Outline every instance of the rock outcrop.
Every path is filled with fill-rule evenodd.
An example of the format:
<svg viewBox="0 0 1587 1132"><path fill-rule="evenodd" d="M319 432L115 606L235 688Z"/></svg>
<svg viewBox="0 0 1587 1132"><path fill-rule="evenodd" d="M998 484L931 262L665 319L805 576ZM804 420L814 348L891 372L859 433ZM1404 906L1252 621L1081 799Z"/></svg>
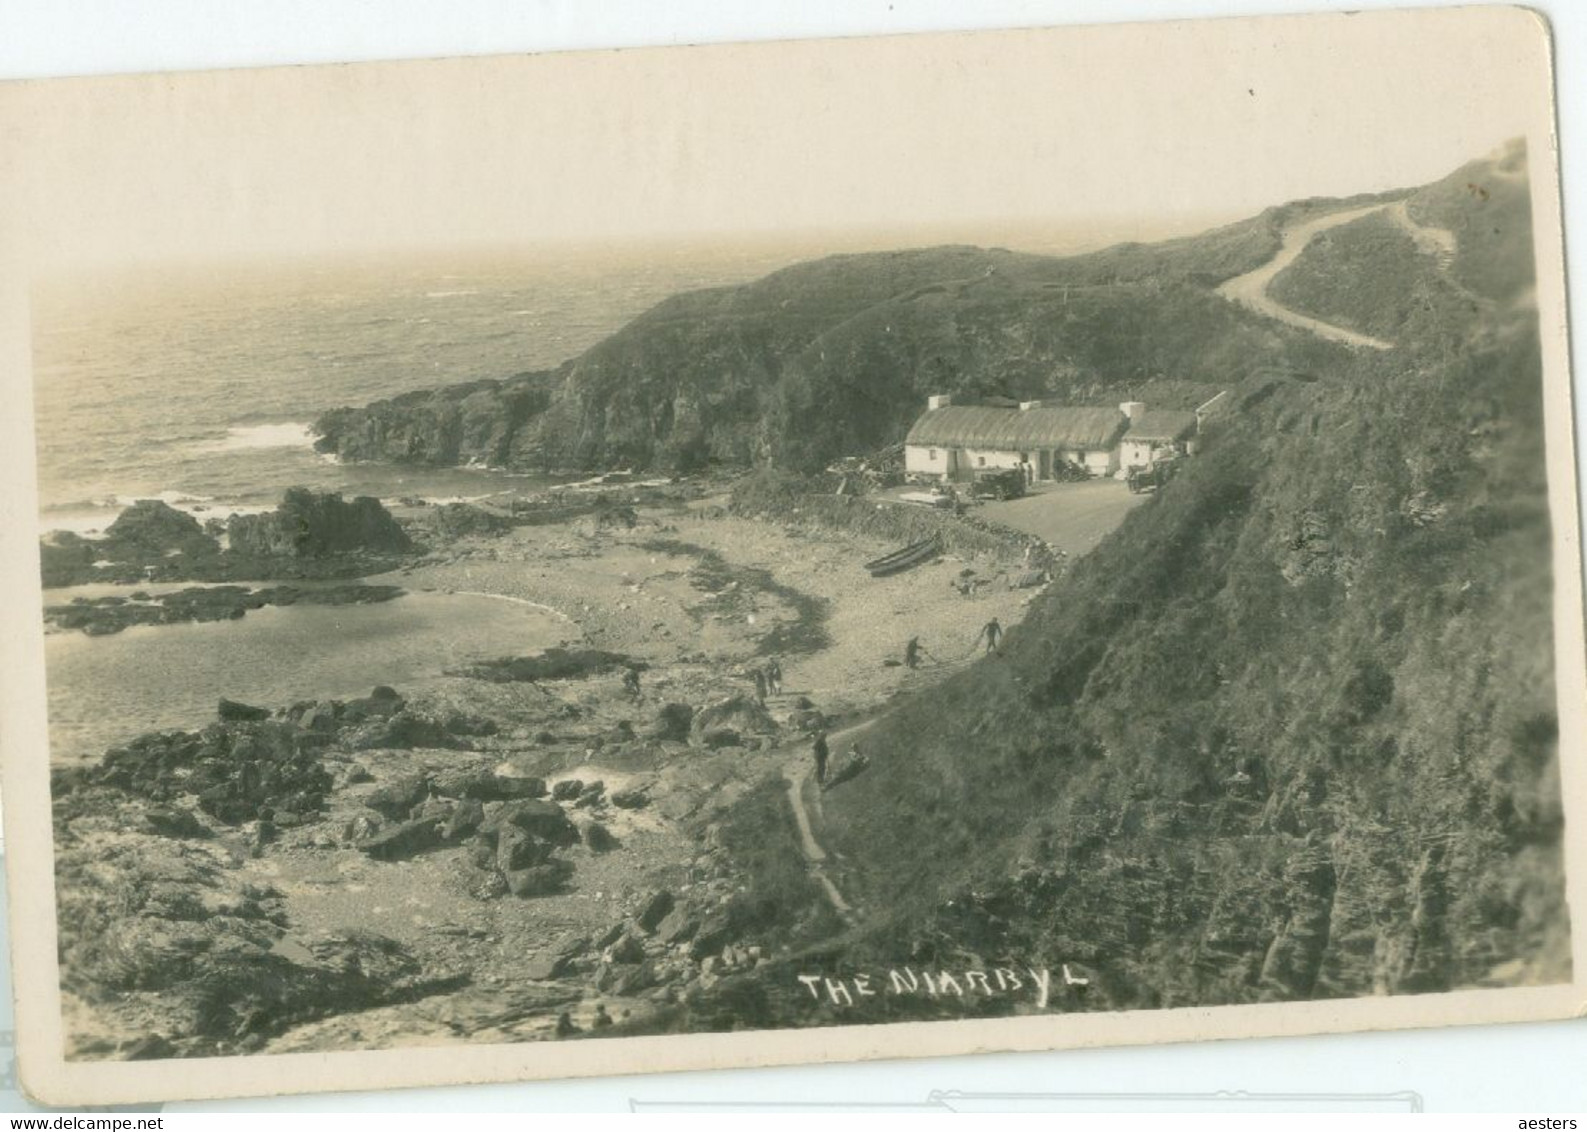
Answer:
<svg viewBox="0 0 1587 1132"><path fill-rule="evenodd" d="M233 555L255 558L316 558L355 553L404 553L413 549L413 541L378 500L364 495L345 502L339 493L315 493L303 488L288 489L278 509L256 515L236 514L227 521L227 535Z"/></svg>
<svg viewBox="0 0 1587 1132"><path fill-rule="evenodd" d="M702 707L694 714L690 727L691 741L708 746L738 745L738 740L742 735L775 733L779 728L765 707L746 694L735 694Z"/></svg>
<svg viewBox="0 0 1587 1132"><path fill-rule="evenodd" d="M117 517L100 539L87 539L70 532L54 532L41 539L41 571L46 588L101 582L180 581L230 581L248 579L347 577L391 568L401 557L417 549L411 538L378 500L363 496L345 502L338 493L316 493L300 487L287 490L278 509L255 515L233 514L223 527L226 547L192 516L158 500L139 500Z"/></svg>
<svg viewBox="0 0 1587 1132"><path fill-rule="evenodd" d="M279 891L241 878L220 844L192 837L209 832L195 816L177 806L154 805L114 787L80 783L57 792L55 845L63 993L93 1008L106 1033L137 1033L138 1040L77 1038L72 1056L92 1058L207 1056L258 1051L272 1035L313 1019L407 1001L465 985L465 972L433 968L391 939L367 931L296 932L288 921Z"/></svg>
<svg viewBox="0 0 1587 1132"><path fill-rule="evenodd" d="M223 573L223 556L219 542L204 530L196 519L159 500L138 500L116 517L100 539L88 539L71 532L53 532L41 540L41 567L44 586L57 587L96 581L131 582L152 579L214 578Z"/></svg>
<svg viewBox="0 0 1587 1132"><path fill-rule="evenodd" d="M274 586L257 589L233 585L195 587L161 594L107 595L94 598L76 597L69 603L47 606L44 612L45 623L53 628L81 631L92 636L112 634L133 626L240 619L248 612L269 606L370 604L392 600L405 594L399 586L338 583L319 587Z"/></svg>
<svg viewBox="0 0 1587 1132"><path fill-rule="evenodd" d="M249 720L218 722L198 732L169 731L143 735L107 753L99 766L89 773L92 781L156 802L171 802L189 796L196 797L198 808L229 825L287 814L312 814L321 809L333 782L322 758L322 747L287 722Z"/></svg>

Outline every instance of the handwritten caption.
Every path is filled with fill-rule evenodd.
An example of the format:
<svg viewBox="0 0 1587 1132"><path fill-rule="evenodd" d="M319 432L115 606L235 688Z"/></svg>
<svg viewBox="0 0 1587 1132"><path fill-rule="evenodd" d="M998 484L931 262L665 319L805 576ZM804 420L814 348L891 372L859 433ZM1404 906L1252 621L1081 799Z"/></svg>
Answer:
<svg viewBox="0 0 1587 1132"><path fill-rule="evenodd" d="M835 1006L856 1006L862 999L883 996L939 997L1002 996L1027 998L1039 1009L1046 1009L1051 1001L1054 985L1082 989L1089 984L1089 978L1074 973L1067 964L1061 967L1056 980L1050 969L1034 967L999 967L988 970L917 970L908 966L890 969L885 974L859 973L838 977L804 974L796 976L817 1002L825 1001Z"/></svg>

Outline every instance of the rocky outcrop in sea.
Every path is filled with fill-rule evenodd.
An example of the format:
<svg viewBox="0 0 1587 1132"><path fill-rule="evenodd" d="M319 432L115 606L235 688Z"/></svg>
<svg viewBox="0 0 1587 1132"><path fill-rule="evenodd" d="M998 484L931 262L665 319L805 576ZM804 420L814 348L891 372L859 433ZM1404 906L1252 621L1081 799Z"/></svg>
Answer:
<svg viewBox="0 0 1587 1132"><path fill-rule="evenodd" d="M41 570L45 588L101 583L326 578L344 578L387 570L419 547L379 501L367 496L345 501L339 493L318 493L296 487L287 491L278 509L257 515L236 514L206 523L159 500L139 500L116 517L101 538L92 539L70 532L53 531L40 541Z"/></svg>

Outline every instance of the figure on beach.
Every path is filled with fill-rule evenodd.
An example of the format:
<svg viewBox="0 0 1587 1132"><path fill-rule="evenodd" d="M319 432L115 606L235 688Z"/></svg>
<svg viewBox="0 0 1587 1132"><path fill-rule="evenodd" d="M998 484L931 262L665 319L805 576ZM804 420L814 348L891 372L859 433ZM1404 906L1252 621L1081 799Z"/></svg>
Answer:
<svg viewBox="0 0 1587 1132"><path fill-rule="evenodd" d="M904 664L911 669L919 668L920 655L923 650L918 637L910 637L906 644L904 652Z"/></svg>
<svg viewBox="0 0 1587 1132"><path fill-rule="evenodd" d="M824 787L826 783L828 762L830 753L828 745L826 731L817 731L813 744L812 752L814 757L816 778L818 785Z"/></svg>
<svg viewBox="0 0 1587 1132"><path fill-rule="evenodd" d="M986 645L986 653L989 655L999 651L999 647L1003 634L1003 630L997 618L993 617L984 627L981 634L977 639L977 643L984 638Z"/></svg>
<svg viewBox="0 0 1587 1132"><path fill-rule="evenodd" d="M757 666L752 673L755 688L756 700L764 706L767 694L767 677L765 671Z"/></svg>
<svg viewBox="0 0 1587 1132"><path fill-rule="evenodd" d="M622 684L625 691L634 698L638 698L641 693L639 672L637 668L630 666L625 668L622 678Z"/></svg>
<svg viewBox="0 0 1587 1132"><path fill-rule="evenodd" d="M782 670L779 661L775 658L771 658L765 668L770 695L779 696L782 692Z"/></svg>

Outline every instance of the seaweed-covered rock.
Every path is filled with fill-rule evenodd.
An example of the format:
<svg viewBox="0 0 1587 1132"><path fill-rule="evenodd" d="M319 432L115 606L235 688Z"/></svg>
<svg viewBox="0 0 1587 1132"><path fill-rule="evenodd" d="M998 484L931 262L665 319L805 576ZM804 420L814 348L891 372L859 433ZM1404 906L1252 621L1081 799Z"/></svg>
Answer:
<svg viewBox="0 0 1587 1132"><path fill-rule="evenodd" d="M159 835L176 838L206 838L211 835L208 829L191 811L175 806L149 806L144 813L144 819L150 829Z"/></svg>
<svg viewBox="0 0 1587 1132"><path fill-rule="evenodd" d="M497 733L498 727L495 721L487 717L461 712L449 712L441 720L442 729L448 734L458 736L490 736Z"/></svg>
<svg viewBox="0 0 1587 1132"><path fill-rule="evenodd" d="M585 846L593 852L598 853L610 852L619 846L618 840L603 823L589 819L580 826L581 837Z"/></svg>
<svg viewBox="0 0 1587 1132"><path fill-rule="evenodd" d="M406 818L415 806L429 797L430 781L424 774L412 773L395 776L379 783L363 800L365 805L389 818Z"/></svg>
<svg viewBox="0 0 1587 1132"><path fill-rule="evenodd" d="M565 860L554 858L544 864L505 873L505 878L510 892L515 896L523 898L553 894L561 889L574 873L573 865Z"/></svg>
<svg viewBox="0 0 1587 1132"><path fill-rule="evenodd" d="M713 732L730 731L742 734L769 734L777 731L777 725L763 706L746 694L735 694L701 708L695 715L691 723L691 734L697 742Z"/></svg>
<svg viewBox="0 0 1587 1132"><path fill-rule="evenodd" d="M709 914L700 922L692 937L690 944L690 957L697 960L717 955L731 942L734 936L734 928L731 916L723 910Z"/></svg>
<svg viewBox="0 0 1587 1132"><path fill-rule="evenodd" d="M572 955L548 954L531 961L524 969L524 977L531 980L544 981L558 978L567 973L573 961Z"/></svg>
<svg viewBox="0 0 1587 1132"><path fill-rule="evenodd" d="M700 928L700 920L687 907L679 906L668 913L656 927L655 934L663 943L674 944L689 941Z"/></svg>
<svg viewBox="0 0 1587 1132"><path fill-rule="evenodd" d="M410 538L377 498L362 496L346 502L339 493L316 493L304 488L289 488L277 510L255 515L234 514L227 522L228 541L233 554L257 558L313 558L357 552L402 553L414 548Z"/></svg>
<svg viewBox="0 0 1587 1132"><path fill-rule="evenodd" d="M301 814L319 811L333 782L318 751L301 743L304 734L288 723L265 721L215 723L200 732L161 732L145 734L107 753L93 776L98 781L155 801L169 801L183 795L197 795L201 810L231 825L263 817L276 810Z"/></svg>
<svg viewBox="0 0 1587 1132"><path fill-rule="evenodd" d="M163 556L174 550L185 552L213 552L218 546L193 516L178 510L161 500L145 499L136 501L118 515L105 531L104 542L116 552L140 552Z"/></svg>
<svg viewBox="0 0 1587 1132"><path fill-rule="evenodd" d="M667 703L660 707L646 732L648 737L657 740L686 741L689 735L694 713L692 706L684 703Z"/></svg>
<svg viewBox="0 0 1587 1132"><path fill-rule="evenodd" d="M356 728L345 740L352 749L361 750L386 748L393 749L472 749L472 742L448 730L445 721L423 714L405 706L391 715L367 720Z"/></svg>
<svg viewBox="0 0 1587 1132"><path fill-rule="evenodd" d="M510 826L520 829L552 845L565 846L575 844L579 839L578 831L564 810L553 801L526 799L499 804L500 808L488 818L487 827L500 829Z"/></svg>
<svg viewBox="0 0 1587 1132"><path fill-rule="evenodd" d="M436 541L447 542L470 536L495 536L512 529L514 525L510 517L467 503L457 502L433 506L425 513L423 524Z"/></svg>
<svg viewBox="0 0 1587 1132"><path fill-rule="evenodd" d="M484 812L482 803L477 798L467 798L458 804L442 827L441 832L443 838L448 842L457 843L474 834L484 822Z"/></svg>
<svg viewBox="0 0 1587 1132"><path fill-rule="evenodd" d="M491 780L490 788L492 792L490 797L503 800L535 799L544 797L547 791L544 779L531 776L518 776L495 774Z"/></svg>
<svg viewBox="0 0 1587 1132"><path fill-rule="evenodd" d="M554 647L534 656L501 658L470 665L450 671L446 674L499 683L581 678L601 674L619 667L645 668L644 664L621 654L595 649L569 649Z"/></svg>
<svg viewBox="0 0 1587 1132"><path fill-rule="evenodd" d="M217 710L218 718L223 721L257 721L269 718L270 713L268 709L249 705L222 697L219 701Z"/></svg>
<svg viewBox="0 0 1587 1132"><path fill-rule="evenodd" d="M49 588L73 585L93 578L100 551L95 543L73 532L52 531L40 541L41 576L44 587Z"/></svg>
<svg viewBox="0 0 1587 1132"><path fill-rule="evenodd" d="M339 706L337 717L345 723L356 723L374 719L388 718L403 710L406 705L406 700L391 687L383 685L375 687L370 696L352 700Z"/></svg>
<svg viewBox="0 0 1587 1132"><path fill-rule="evenodd" d="M634 920L645 932L653 932L675 907L676 899L669 890L656 890L648 896Z"/></svg>
<svg viewBox="0 0 1587 1132"><path fill-rule="evenodd" d="M494 801L541 798L546 794L546 784L543 778L528 776L499 775L488 766L477 764L452 768L435 774L433 781L435 791L440 795L457 799L470 798L482 801Z"/></svg>
<svg viewBox="0 0 1587 1132"><path fill-rule="evenodd" d="M553 846L515 827L509 826L498 830L494 865L504 873L508 873L544 864L551 858Z"/></svg>
<svg viewBox="0 0 1587 1132"><path fill-rule="evenodd" d="M621 809L640 809L649 804L650 799L647 790L641 786L634 786L612 793L609 797L612 804Z"/></svg>
<svg viewBox="0 0 1587 1132"><path fill-rule="evenodd" d="M403 822L385 828L358 844L357 848L372 858L388 861L402 860L439 847L445 844L436 820L415 819Z"/></svg>

